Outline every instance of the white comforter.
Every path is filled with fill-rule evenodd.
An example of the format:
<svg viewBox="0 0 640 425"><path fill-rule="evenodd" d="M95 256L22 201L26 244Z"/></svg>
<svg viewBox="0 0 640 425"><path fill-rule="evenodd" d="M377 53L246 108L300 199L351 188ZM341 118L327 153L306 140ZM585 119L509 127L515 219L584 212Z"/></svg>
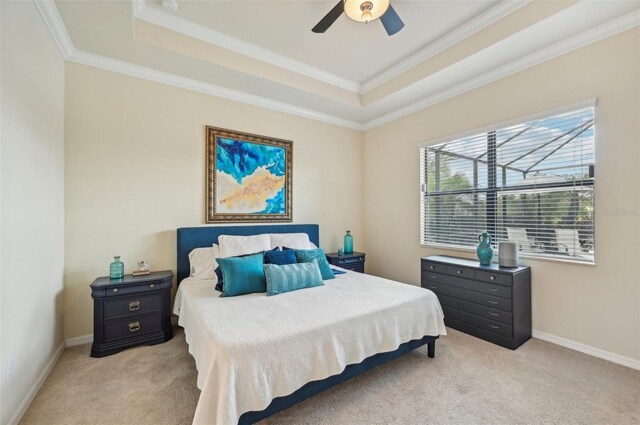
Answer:
<svg viewBox="0 0 640 425"><path fill-rule="evenodd" d="M309 382L341 373L347 365L358 363L373 354L396 350L400 344L429 335L446 335L442 310L436 296L429 290L368 275L350 272L324 282L324 286L306 289L269 297L264 294L254 294L220 299L211 281L185 279L179 286L173 312L179 315L179 325L184 328L190 352L195 359L198 372L197 384L201 391L193 423L198 425L211 424L236 424L243 412L264 410L275 397L288 395Z"/></svg>

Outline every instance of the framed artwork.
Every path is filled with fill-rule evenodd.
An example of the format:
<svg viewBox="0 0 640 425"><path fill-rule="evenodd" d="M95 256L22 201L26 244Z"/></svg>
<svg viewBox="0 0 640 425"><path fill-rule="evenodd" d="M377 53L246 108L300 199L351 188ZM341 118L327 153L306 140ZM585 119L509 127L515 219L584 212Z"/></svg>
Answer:
<svg viewBox="0 0 640 425"><path fill-rule="evenodd" d="M292 221L292 156L293 142L264 136L239 132L215 127L207 126L206 131L206 223L227 222L285 222Z"/></svg>

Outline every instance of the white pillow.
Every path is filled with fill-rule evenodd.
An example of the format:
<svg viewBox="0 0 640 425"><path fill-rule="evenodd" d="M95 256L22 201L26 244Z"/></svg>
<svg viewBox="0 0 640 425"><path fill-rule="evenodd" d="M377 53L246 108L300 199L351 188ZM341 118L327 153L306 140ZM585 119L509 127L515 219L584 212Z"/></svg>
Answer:
<svg viewBox="0 0 640 425"><path fill-rule="evenodd" d="M258 234L260 235L243 236L219 235L218 240L220 247L220 252L222 257L229 257L255 253L265 251L270 249L270 238L268 234Z"/></svg>
<svg viewBox="0 0 640 425"><path fill-rule="evenodd" d="M209 280L214 279L217 283L217 277L214 271L218 266L216 259L220 257L220 248L216 243L212 247L198 248L192 250L189 254L190 269L191 271L190 275L192 278L204 280Z"/></svg>
<svg viewBox="0 0 640 425"><path fill-rule="evenodd" d="M296 249L313 249L318 248L311 242L310 242L308 234L304 233L281 233L279 234L270 234L270 248L272 249L278 247L286 247Z"/></svg>

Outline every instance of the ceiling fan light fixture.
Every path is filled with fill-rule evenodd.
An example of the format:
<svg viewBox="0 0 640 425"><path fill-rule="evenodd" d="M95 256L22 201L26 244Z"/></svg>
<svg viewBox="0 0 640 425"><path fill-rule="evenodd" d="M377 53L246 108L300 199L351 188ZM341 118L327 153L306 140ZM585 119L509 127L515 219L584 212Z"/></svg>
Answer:
<svg viewBox="0 0 640 425"><path fill-rule="evenodd" d="M349 18L357 22L368 23L381 17L388 9L390 1L388 0L344 0L344 12Z"/></svg>

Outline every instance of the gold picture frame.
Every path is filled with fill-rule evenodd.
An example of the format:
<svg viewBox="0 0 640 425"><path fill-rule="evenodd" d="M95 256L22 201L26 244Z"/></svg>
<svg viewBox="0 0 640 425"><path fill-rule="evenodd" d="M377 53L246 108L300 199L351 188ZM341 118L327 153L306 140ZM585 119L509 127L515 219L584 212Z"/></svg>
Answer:
<svg viewBox="0 0 640 425"><path fill-rule="evenodd" d="M238 222L292 222L292 172L293 142L291 141L215 127L206 126L206 172L205 223Z"/></svg>

